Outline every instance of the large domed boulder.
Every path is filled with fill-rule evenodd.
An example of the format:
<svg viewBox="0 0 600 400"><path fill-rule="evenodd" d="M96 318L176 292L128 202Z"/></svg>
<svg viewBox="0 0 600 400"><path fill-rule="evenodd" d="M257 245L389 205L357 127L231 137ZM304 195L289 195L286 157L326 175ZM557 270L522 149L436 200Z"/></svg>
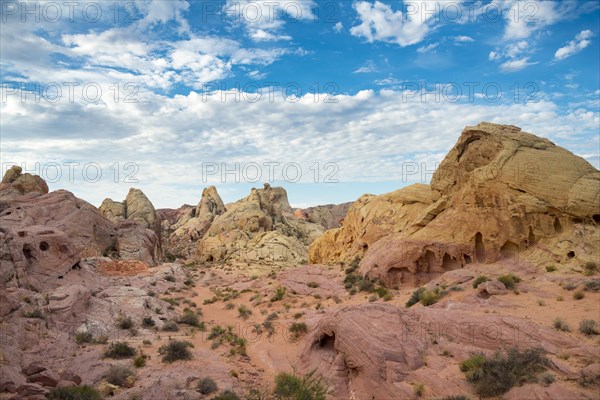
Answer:
<svg viewBox="0 0 600 400"><path fill-rule="evenodd" d="M28 193L47 194L49 191L47 184L41 177L27 173L22 174L22 168L18 166L14 165L6 172L0 184L0 199L7 199L23 195Z"/></svg>

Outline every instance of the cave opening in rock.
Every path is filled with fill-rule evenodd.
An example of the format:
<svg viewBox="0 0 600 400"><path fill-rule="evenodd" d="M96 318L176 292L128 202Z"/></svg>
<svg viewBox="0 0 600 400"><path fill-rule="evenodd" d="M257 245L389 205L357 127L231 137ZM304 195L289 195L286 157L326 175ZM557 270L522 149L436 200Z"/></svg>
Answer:
<svg viewBox="0 0 600 400"><path fill-rule="evenodd" d="M387 272L387 280L386 278L388 285L392 288L399 288L402 283L403 283L403 270L402 268L392 267L394 268L390 268Z"/></svg>
<svg viewBox="0 0 600 400"><path fill-rule="evenodd" d="M319 340L319 347L320 347L327 350L335 350L335 333L330 334L332 335L324 334Z"/></svg>
<svg viewBox="0 0 600 400"><path fill-rule="evenodd" d="M600 214L594 214L592 217L592 218L596 223L600 224Z"/></svg>
<svg viewBox="0 0 600 400"><path fill-rule="evenodd" d="M469 255L465 254L463 254L464 260L465 260L465 264L468 264L472 263L472 259Z"/></svg>
<svg viewBox="0 0 600 400"><path fill-rule="evenodd" d="M559 219L555 217L554 226L555 233L562 233L562 226Z"/></svg>
<svg viewBox="0 0 600 400"><path fill-rule="evenodd" d="M574 251L570 251L567 253L567 257L570 259L575 257L575 253Z"/></svg>
<svg viewBox="0 0 600 400"><path fill-rule="evenodd" d="M43 241L41 242L40 242L39 246L40 250L45 251L47 251L49 247L49 244L47 242Z"/></svg>
<svg viewBox="0 0 600 400"><path fill-rule="evenodd" d="M447 253L444 253L444 254L442 262L442 267L445 271L449 271L461 268L460 264L456 258L451 256Z"/></svg>
<svg viewBox="0 0 600 400"><path fill-rule="evenodd" d="M533 230L531 226L529 228L528 241L528 245L531 246L536 244L536 238L533 232Z"/></svg>
<svg viewBox="0 0 600 400"><path fill-rule="evenodd" d="M23 254L27 260L29 260L33 258L32 249L30 245L28 244L24 244L22 250Z"/></svg>
<svg viewBox="0 0 600 400"><path fill-rule="evenodd" d="M485 247L483 241L483 237L481 233L482 232L477 232L475 236L475 251L476 261L480 263L481 263L485 262L486 256L485 251Z"/></svg>
<svg viewBox="0 0 600 400"><path fill-rule="evenodd" d="M509 240L507 240L503 245L500 250L501 257L506 259L508 258L512 258L516 260L516 259L519 249L518 245L513 242Z"/></svg>

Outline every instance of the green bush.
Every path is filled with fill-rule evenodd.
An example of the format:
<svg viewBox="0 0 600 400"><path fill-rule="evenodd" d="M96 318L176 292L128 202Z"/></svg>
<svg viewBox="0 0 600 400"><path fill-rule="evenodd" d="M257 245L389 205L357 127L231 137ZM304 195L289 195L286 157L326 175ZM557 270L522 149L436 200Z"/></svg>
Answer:
<svg viewBox="0 0 600 400"><path fill-rule="evenodd" d="M290 333L291 333L297 338L305 334L308 330L306 323L302 322L295 322L291 324L289 328L288 328Z"/></svg>
<svg viewBox="0 0 600 400"><path fill-rule="evenodd" d="M422 293L420 302L425 306L429 306L435 304L441 297L438 293L431 291L426 291Z"/></svg>
<svg viewBox="0 0 600 400"><path fill-rule="evenodd" d="M467 396L463 395L451 395L453 396L449 396L439 399L440 400L469 400L469 398Z"/></svg>
<svg viewBox="0 0 600 400"><path fill-rule="evenodd" d="M211 400L240 400L240 397L234 392L230 390L225 390L225 391L218 395L211 398Z"/></svg>
<svg viewBox="0 0 600 400"><path fill-rule="evenodd" d="M194 313L190 311L186 311L180 318L179 321L181 323L196 327L199 327L200 323L198 316Z"/></svg>
<svg viewBox="0 0 600 400"><path fill-rule="evenodd" d="M128 316L129 317L124 317L119 319L118 322L118 327L121 329L125 329L125 330L133 328L134 324L132 319Z"/></svg>
<svg viewBox="0 0 600 400"><path fill-rule="evenodd" d="M47 396L48 400L102 400L102 395L94 388L88 385L81 386L77 386L58 388L53 388Z"/></svg>
<svg viewBox="0 0 600 400"><path fill-rule="evenodd" d="M274 302L279 301L283 299L286 293L287 289L285 287L281 287L281 286L277 288L275 294L270 298L271 302Z"/></svg>
<svg viewBox="0 0 600 400"><path fill-rule="evenodd" d="M92 333L88 332L83 332L85 333L78 333L75 335L75 339L76 343L80 344L87 343L93 343L94 339Z"/></svg>
<svg viewBox="0 0 600 400"><path fill-rule="evenodd" d="M568 325L565 321L558 317L554 319L553 326L556 330L568 332L570 329Z"/></svg>
<svg viewBox="0 0 600 400"><path fill-rule="evenodd" d="M517 286L515 285L521 281L519 277L511 273L512 274L509 274L503 275L497 278L497 280L504 284L507 289L513 289Z"/></svg>
<svg viewBox="0 0 600 400"><path fill-rule="evenodd" d="M148 316L146 317L144 317L142 321L142 325L146 328L155 326L155 322L152 317Z"/></svg>
<svg viewBox="0 0 600 400"><path fill-rule="evenodd" d="M218 387L215 381L212 379L208 377L204 377L198 381L196 389L199 393L204 394L209 394L213 393L217 391Z"/></svg>
<svg viewBox="0 0 600 400"><path fill-rule="evenodd" d="M245 320L248 319L252 312L249 308L244 305L240 305L238 308L238 313L239 317Z"/></svg>
<svg viewBox="0 0 600 400"><path fill-rule="evenodd" d="M600 279L594 279L592 280L588 280L584 282L584 289L585 291L594 292L599 292L600 290Z"/></svg>
<svg viewBox="0 0 600 400"><path fill-rule="evenodd" d="M104 377L108 383L119 386L124 386L126 383L129 377L134 375L134 372L129 367L120 365L114 365L109 369L108 373Z"/></svg>
<svg viewBox="0 0 600 400"><path fill-rule="evenodd" d="M473 288L476 288L482 283L490 280L487 276L481 275L474 280L473 284Z"/></svg>
<svg viewBox="0 0 600 400"><path fill-rule="evenodd" d="M592 261L589 261L583 264L583 266L585 275L592 275L598 270L598 266L596 262Z"/></svg>
<svg viewBox="0 0 600 400"><path fill-rule="evenodd" d="M585 293L581 290L578 290L573 293L573 298L576 300L580 300L584 298L585 297Z"/></svg>
<svg viewBox="0 0 600 400"><path fill-rule="evenodd" d="M550 273L553 272L555 272L557 269L557 267L553 265L549 265L547 266L546 267L546 271Z"/></svg>
<svg viewBox="0 0 600 400"><path fill-rule="evenodd" d="M46 319L46 316L42 310L38 308L28 312L26 312L22 315L26 318Z"/></svg>
<svg viewBox="0 0 600 400"><path fill-rule="evenodd" d="M592 320L582 320L580 323L579 327L579 331L584 334L589 336L598 334L599 333L597 327L598 325L596 321Z"/></svg>
<svg viewBox="0 0 600 400"><path fill-rule="evenodd" d="M193 347L192 343L185 341L171 341L164 345L159 348L159 353L163 356L162 358L163 362L173 362L179 360L188 360L192 358L192 354L188 347Z"/></svg>
<svg viewBox="0 0 600 400"><path fill-rule="evenodd" d="M127 343L125 342L112 342L109 346L105 353L105 357L113 358L117 359L133 357L136 353L136 350Z"/></svg>
<svg viewBox="0 0 600 400"><path fill-rule="evenodd" d="M312 281L310 282L308 282L307 285L309 288L318 288L319 286L320 285L316 282Z"/></svg>
<svg viewBox="0 0 600 400"><path fill-rule="evenodd" d="M527 382L535 382L538 376L541 372L545 371L548 361L542 349L529 349L522 351L515 347L509 349L504 353L498 351L492 357L487 357L481 353L474 354L469 358L461 363L460 368L465 374L467 380L473 384L476 392L483 397L499 396L511 389L514 386L521 385Z"/></svg>
<svg viewBox="0 0 600 400"><path fill-rule="evenodd" d="M277 399L286 400L326 400L327 388L322 379L314 376L315 372L314 371L303 376L298 376L294 374L282 373L278 374L275 379L275 389L274 393Z"/></svg>
<svg viewBox="0 0 600 400"><path fill-rule="evenodd" d="M180 329L175 321L168 321L164 323L162 327L162 330L166 332L176 332Z"/></svg>
<svg viewBox="0 0 600 400"><path fill-rule="evenodd" d="M555 382L556 379L554 375L548 372L547 372L540 374L540 380L544 386L548 386Z"/></svg>
<svg viewBox="0 0 600 400"><path fill-rule="evenodd" d="M137 368L141 368L145 366L146 364L146 355L142 354L140 355L134 359L134 366Z"/></svg>
<svg viewBox="0 0 600 400"><path fill-rule="evenodd" d="M569 281L567 282L566 282L562 285L563 289L570 291L575 289L577 286L577 284L575 282Z"/></svg>
<svg viewBox="0 0 600 400"><path fill-rule="evenodd" d="M416 304L420 301L422 296L425 291L425 287L420 287L414 291L409 299L405 304L407 308L412 306L412 305Z"/></svg>

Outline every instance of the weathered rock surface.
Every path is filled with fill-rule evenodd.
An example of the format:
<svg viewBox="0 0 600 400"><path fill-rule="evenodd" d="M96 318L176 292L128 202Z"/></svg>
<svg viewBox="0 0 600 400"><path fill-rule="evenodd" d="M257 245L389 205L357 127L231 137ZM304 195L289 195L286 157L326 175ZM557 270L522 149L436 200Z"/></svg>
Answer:
<svg viewBox="0 0 600 400"><path fill-rule="evenodd" d="M29 193L46 194L49 190L45 181L37 175L33 175L28 173L22 174L22 168L15 165L6 172L0 184L0 200L8 199L11 198Z"/></svg>
<svg viewBox="0 0 600 400"><path fill-rule="evenodd" d="M530 262L549 259L558 262L574 258L580 262L590 260L600 254L600 244L594 238L599 234L600 208L600 172L583 159L547 140L525 132L513 126L483 123L464 129L457 143L448 154L432 177L431 185L413 185L390 194L379 196L363 196L351 206L342 228L330 230L310 246L309 257L311 262L324 263L350 260L356 256L364 256L360 271L393 287L405 283L414 284L418 277L434 277L441 272L462 267L469 262L489 263L504 258L518 259L524 250L529 250ZM399 199L418 192L412 203ZM577 241L569 240L575 236Z"/></svg>
<svg viewBox="0 0 600 400"><path fill-rule="evenodd" d="M532 323L526 319L475 314L468 307L438 308L417 307L406 310L389 304L367 304L356 306L350 306L325 314L306 338L299 359L299 367L306 372L316 369L331 385L334 399L360 398L397 399L413 398L415 385L424 384L432 398L470 393L470 387L464 379L455 379L460 372L456 366L449 366L437 353L433 339L451 349L457 359L466 359L471 352L480 351L489 354L502 347L514 345L515 334L521 334L519 345L527 347L541 347L550 355L569 349L597 360L598 356L594 346L582 344L572 338L563 336L549 328L535 325L535 335L523 335L524 330L531 328ZM565 393L565 389L557 385L549 391L558 394Z"/></svg>
<svg viewBox="0 0 600 400"><path fill-rule="evenodd" d="M345 295L346 291L342 283L337 276L337 272L333 270L329 270L324 266L307 265L298 267L286 269L278 275L278 281L292 293L296 293L300 295L320 295L323 297L337 295Z"/></svg>
<svg viewBox="0 0 600 400"><path fill-rule="evenodd" d="M306 220L313 223L323 226L327 229L339 228L341 225L352 203L353 202L349 202L336 205L332 204L311 207L301 210L306 216Z"/></svg>

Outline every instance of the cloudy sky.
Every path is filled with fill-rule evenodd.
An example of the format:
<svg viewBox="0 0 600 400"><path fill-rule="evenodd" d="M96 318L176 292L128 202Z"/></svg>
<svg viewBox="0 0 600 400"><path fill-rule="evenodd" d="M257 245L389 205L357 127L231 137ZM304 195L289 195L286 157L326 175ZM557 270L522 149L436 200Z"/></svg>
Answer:
<svg viewBox="0 0 600 400"><path fill-rule="evenodd" d="M40 173L54 189L65 188L98 206L104 197L123 200L129 187L140 187L159 208L198 203L203 186L215 184L226 202L237 200L265 182L286 187L292 205L301 206L352 201L364 193L383 193L414 182L428 182L437 164L454 144L464 126L484 121L512 124L547 138L598 165L600 141L599 78L600 7L598 1L334 1L292 0L150 1L1 2L1 76L2 86L0 155L3 173L14 162L29 172Z"/></svg>

